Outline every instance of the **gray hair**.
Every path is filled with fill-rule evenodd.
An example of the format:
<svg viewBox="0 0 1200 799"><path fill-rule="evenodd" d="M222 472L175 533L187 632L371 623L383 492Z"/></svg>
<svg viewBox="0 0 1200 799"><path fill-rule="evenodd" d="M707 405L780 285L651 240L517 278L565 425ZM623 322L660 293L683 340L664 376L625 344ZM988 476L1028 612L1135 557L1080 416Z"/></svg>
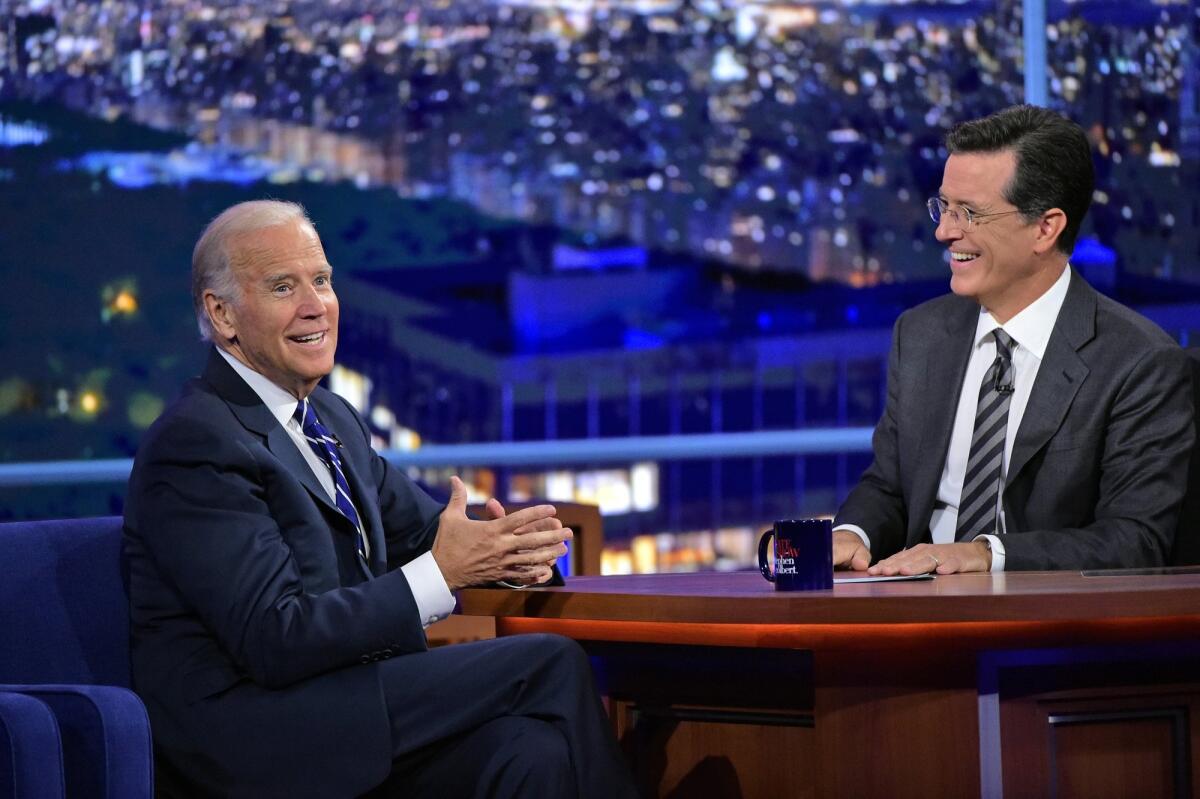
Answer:
<svg viewBox="0 0 1200 799"><path fill-rule="evenodd" d="M240 290L231 266L228 242L235 235L271 228L297 221L313 226L303 207L296 203L274 200L257 200L239 203L225 210L210 222L201 235L193 251L191 279L192 296L198 327L203 340L216 343L217 335L211 324L204 301L204 294L209 291L227 302L240 301Z"/></svg>

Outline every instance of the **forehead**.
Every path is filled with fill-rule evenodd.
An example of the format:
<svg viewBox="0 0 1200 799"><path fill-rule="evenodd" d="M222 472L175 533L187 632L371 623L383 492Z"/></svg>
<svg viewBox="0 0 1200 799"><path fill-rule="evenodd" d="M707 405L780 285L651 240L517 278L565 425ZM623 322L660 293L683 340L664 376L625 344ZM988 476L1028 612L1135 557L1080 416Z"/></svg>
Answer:
<svg viewBox="0 0 1200 799"><path fill-rule="evenodd" d="M283 224L234 234L229 237L227 249L230 264L239 275L250 279L299 271L310 271L330 268L315 228L299 219Z"/></svg>
<svg viewBox="0 0 1200 799"><path fill-rule="evenodd" d="M1016 165L1015 153L1010 149L987 153L956 153L949 156L945 165L940 194L947 201L959 203L993 203L1001 201L1004 188L1008 185L1015 171Z"/></svg>

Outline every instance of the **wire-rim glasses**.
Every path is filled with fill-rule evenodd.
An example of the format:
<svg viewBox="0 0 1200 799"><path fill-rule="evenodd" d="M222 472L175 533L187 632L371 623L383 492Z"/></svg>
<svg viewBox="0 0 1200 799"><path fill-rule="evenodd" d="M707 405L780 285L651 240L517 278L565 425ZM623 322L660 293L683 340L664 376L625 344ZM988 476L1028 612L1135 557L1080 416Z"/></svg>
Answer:
<svg viewBox="0 0 1200 799"><path fill-rule="evenodd" d="M962 230L970 230L977 220L1019 213L1019 209L987 213L976 212L965 206L952 207L939 197L932 197L927 200L926 204L930 217L935 224L940 224L943 218L952 225Z"/></svg>

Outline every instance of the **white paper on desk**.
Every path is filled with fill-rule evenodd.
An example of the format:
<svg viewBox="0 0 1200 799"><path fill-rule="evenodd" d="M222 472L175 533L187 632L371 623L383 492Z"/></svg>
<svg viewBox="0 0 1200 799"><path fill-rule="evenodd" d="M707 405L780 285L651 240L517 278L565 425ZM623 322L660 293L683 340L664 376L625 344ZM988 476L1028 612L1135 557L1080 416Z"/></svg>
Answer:
<svg viewBox="0 0 1200 799"><path fill-rule="evenodd" d="M913 575L882 575L870 576L872 575L842 577L834 576L834 584L866 583L896 581L909 581L933 579L935 575L931 573L925 573Z"/></svg>

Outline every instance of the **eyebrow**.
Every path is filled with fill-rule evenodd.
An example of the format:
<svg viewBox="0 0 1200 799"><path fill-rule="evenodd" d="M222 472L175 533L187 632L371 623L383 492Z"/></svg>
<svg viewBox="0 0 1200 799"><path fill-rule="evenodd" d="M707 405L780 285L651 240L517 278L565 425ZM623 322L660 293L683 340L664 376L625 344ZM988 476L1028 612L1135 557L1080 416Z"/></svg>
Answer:
<svg viewBox="0 0 1200 799"><path fill-rule="evenodd" d="M263 283L268 284L293 279L295 279L295 272L281 272L265 276L262 280ZM316 276L328 274L332 274L333 270L332 265L326 265L317 271Z"/></svg>
<svg viewBox="0 0 1200 799"><path fill-rule="evenodd" d="M938 197L942 202L967 207L972 209L993 207L995 203L990 204L973 200L949 199L943 192L939 190Z"/></svg>

